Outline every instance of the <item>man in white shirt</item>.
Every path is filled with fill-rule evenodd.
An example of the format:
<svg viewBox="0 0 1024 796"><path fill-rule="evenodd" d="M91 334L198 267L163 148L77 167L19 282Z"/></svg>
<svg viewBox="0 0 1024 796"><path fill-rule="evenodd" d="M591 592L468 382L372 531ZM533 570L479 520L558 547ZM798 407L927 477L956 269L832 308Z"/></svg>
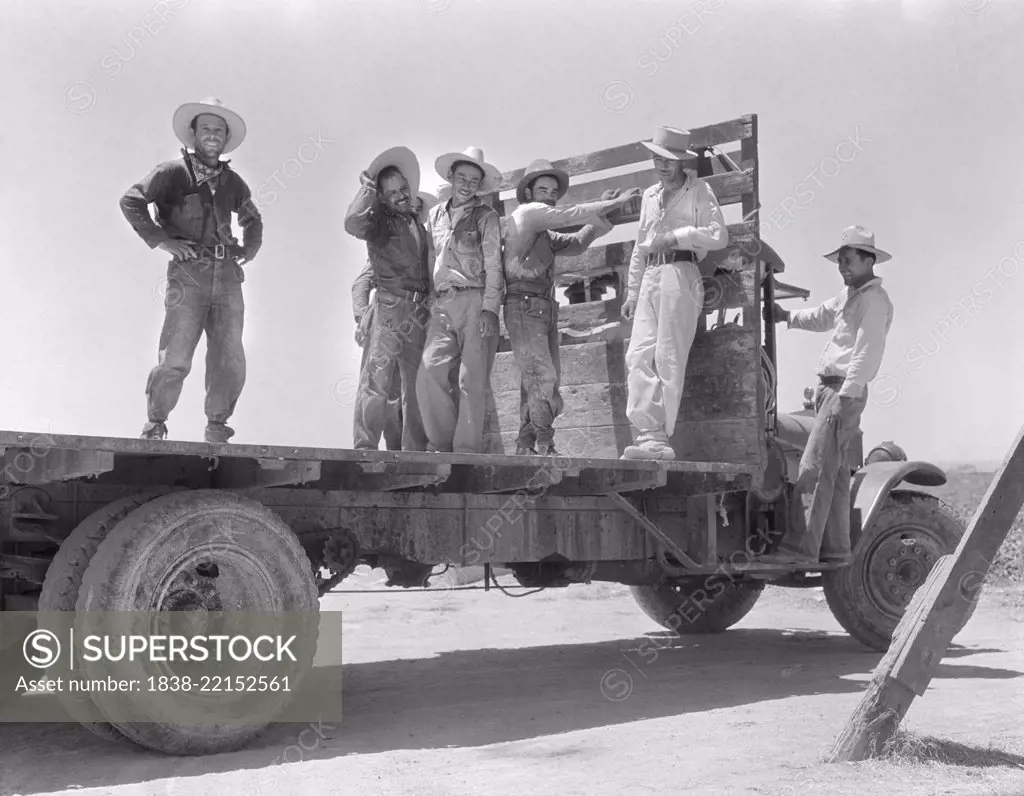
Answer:
<svg viewBox="0 0 1024 796"><path fill-rule="evenodd" d="M683 156L696 154L689 149L689 132L659 126L652 141L641 142L654 153L653 160L661 182L647 189L642 198L638 232L629 267L627 297L622 308L623 317L634 321L626 357L627 379L627 417L637 433L635 444L625 448L623 459L675 459L675 451L669 446L681 401L688 357L703 310L704 289L698 265L710 251L726 248L729 236L720 206L709 184L683 168Z"/></svg>
<svg viewBox="0 0 1024 796"><path fill-rule="evenodd" d="M873 271L874 264L891 260L891 255L875 247L873 233L859 225L844 229L838 249L823 256L837 264L846 287L835 297L813 309L790 312L775 304L774 311L775 322L786 321L789 328L832 333L820 360L815 421L800 462L792 505L790 526L775 552L758 558L764 562L813 564L822 563L845 564L851 560L850 521L850 470L847 463L848 446L857 433L868 394L868 386L878 373L893 315L892 302Z"/></svg>

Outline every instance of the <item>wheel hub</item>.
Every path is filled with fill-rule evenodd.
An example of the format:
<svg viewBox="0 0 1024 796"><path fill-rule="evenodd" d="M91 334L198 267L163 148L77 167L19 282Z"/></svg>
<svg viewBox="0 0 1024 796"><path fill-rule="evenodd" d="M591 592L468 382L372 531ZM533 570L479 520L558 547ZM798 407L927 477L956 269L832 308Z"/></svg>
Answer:
<svg viewBox="0 0 1024 796"><path fill-rule="evenodd" d="M865 569L866 593L877 609L892 616L901 617L917 589L923 585L936 561L943 553L941 541L927 528L898 526L885 535L876 540L873 550L868 553L868 565Z"/></svg>

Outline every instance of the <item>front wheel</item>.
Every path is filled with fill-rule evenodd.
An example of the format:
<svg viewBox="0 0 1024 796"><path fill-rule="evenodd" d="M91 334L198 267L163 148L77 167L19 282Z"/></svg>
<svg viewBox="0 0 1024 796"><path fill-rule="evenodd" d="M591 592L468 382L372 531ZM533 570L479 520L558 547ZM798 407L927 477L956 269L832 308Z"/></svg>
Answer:
<svg viewBox="0 0 1024 796"><path fill-rule="evenodd" d="M640 608L653 620L664 627L682 635L722 633L747 615L759 598L765 586L763 582L733 580L723 574L707 577L693 577L665 581L653 586L633 586L631 591Z"/></svg>
<svg viewBox="0 0 1024 796"><path fill-rule="evenodd" d="M850 635L865 645L881 652L888 650L894 631L915 593L925 582L930 572L941 557L954 552L966 527L954 510L937 497L919 492L897 491L891 493L871 526L863 530L855 545L851 566L824 573L822 579L823 591L833 616ZM977 604L973 602L958 631L963 628Z"/></svg>

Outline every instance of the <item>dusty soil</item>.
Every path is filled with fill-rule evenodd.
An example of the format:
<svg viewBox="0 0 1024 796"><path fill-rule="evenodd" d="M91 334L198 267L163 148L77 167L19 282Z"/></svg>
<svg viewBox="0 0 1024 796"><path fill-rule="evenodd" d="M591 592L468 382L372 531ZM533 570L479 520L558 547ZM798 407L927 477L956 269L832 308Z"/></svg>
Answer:
<svg viewBox="0 0 1024 796"><path fill-rule="evenodd" d="M249 749L218 757L182 759L108 745L73 725L0 725L0 794L73 792L82 796L269 794L369 795L612 794L986 794L1024 794L1024 601L1020 588L991 590L948 654L928 693L913 704L906 722L912 741L892 760L849 765L821 765L818 760L853 709L880 656L849 639L832 619L818 590L790 591L769 588L746 620L720 636L675 638L661 632L634 604L626 587L592 584L516 598L484 591L329 595L322 608L345 611L344 722L323 729L324 740L295 745L303 725L275 725ZM379 589L379 576L361 570L342 585Z"/></svg>

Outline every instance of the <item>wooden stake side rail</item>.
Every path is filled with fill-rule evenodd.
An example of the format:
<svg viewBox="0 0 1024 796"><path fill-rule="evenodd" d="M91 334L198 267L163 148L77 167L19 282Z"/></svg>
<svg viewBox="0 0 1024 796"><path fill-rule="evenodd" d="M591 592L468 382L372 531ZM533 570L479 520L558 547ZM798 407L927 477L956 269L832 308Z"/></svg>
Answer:
<svg viewBox="0 0 1024 796"><path fill-rule="evenodd" d="M87 478L98 483L149 485L183 483L196 488L238 489L285 486L334 491L385 492L421 488L447 493L485 494L530 491L559 495L600 495L665 487L678 494L698 494L745 489L750 484L751 469L739 464L689 461L656 462L613 459L377 451L201 443L193 442L71 436L0 431L4 476L6 483L36 485Z"/></svg>

